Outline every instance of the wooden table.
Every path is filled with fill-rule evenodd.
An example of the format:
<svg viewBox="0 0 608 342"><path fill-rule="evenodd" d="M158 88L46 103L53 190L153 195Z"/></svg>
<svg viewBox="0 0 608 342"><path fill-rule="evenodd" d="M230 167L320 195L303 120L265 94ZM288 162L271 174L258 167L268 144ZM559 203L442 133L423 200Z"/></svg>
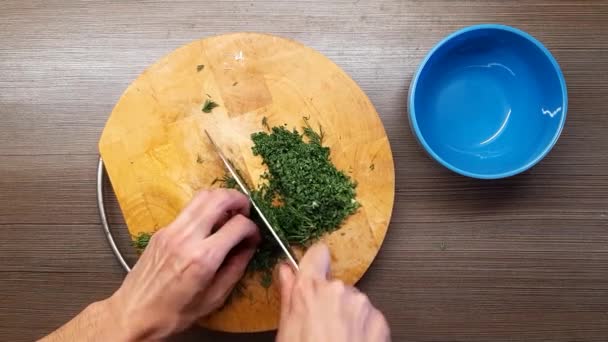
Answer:
<svg viewBox="0 0 608 342"><path fill-rule="evenodd" d="M124 89L145 67L173 49L199 37L234 31L260 31L293 38L322 52L347 71L373 100L390 136L396 165L397 189L392 225L379 255L360 285L389 319L395 341L608 341L608 1L500 1L319 1L310 1L146 2L4 1L0 5L0 341L29 341L50 332L91 302L111 295L125 276L103 236L96 208L95 179L98 139L109 113ZM501 22L522 28L542 40L560 62L567 81L570 104L566 127L558 144L546 159L527 173L500 181L480 181L464 178L444 170L423 153L410 133L406 116L406 97L411 76L423 56L440 38L459 27L482 22ZM272 335L225 335L194 329L174 340L269 341ZM108 204L116 231L124 231L115 201ZM119 238L126 249L124 232Z"/></svg>

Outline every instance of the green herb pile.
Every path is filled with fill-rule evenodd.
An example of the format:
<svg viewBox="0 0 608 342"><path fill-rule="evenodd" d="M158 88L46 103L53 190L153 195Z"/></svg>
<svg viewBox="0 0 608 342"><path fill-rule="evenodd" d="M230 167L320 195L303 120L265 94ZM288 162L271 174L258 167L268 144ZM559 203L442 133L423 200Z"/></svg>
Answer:
<svg viewBox="0 0 608 342"><path fill-rule="evenodd" d="M291 244L306 246L324 234L335 230L350 215L356 212L360 205L356 200L356 183L348 176L333 165L330 159L330 149L322 145L324 134L322 128L317 132L310 126L308 119L304 118L305 125L302 134L295 129L289 130L283 126L274 127L267 132L260 132L252 135L253 147L253 154L261 157L268 170L262 175L263 183L251 194L275 229ZM264 225L260 224L261 232L267 235L250 264L250 270L269 270L281 255L280 251Z"/></svg>

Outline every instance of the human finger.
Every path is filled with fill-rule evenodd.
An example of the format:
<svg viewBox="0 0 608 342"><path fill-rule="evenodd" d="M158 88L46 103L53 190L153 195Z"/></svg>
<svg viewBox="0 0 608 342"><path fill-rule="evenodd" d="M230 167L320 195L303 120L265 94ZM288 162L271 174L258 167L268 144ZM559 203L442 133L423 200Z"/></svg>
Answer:
<svg viewBox="0 0 608 342"><path fill-rule="evenodd" d="M256 249L254 244L242 246L229 255L218 271L217 271L211 284L206 291L204 295L203 305L201 314L203 315L216 309L222 305L226 300L239 280L243 277L249 262L253 256Z"/></svg>
<svg viewBox="0 0 608 342"><path fill-rule="evenodd" d="M202 191L201 195L197 195L192 202L179 216L184 218L180 221L176 221L175 225L180 225L180 233L184 236L192 236L193 234L199 237L204 238L210 235L215 227L222 225L231 217L238 213L248 216L250 205L248 198L238 191L231 189L217 189L212 191Z"/></svg>
<svg viewBox="0 0 608 342"><path fill-rule="evenodd" d="M372 307L366 324L366 332L372 341L390 342L391 340L390 329L387 321L383 314L377 309Z"/></svg>
<svg viewBox="0 0 608 342"><path fill-rule="evenodd" d="M214 251L214 255L221 263L232 249L239 244L244 241L249 244L257 245L260 240L259 230L255 223L239 213L231 218L213 234L204 240L203 242L207 248L212 248Z"/></svg>
<svg viewBox="0 0 608 342"><path fill-rule="evenodd" d="M198 191L169 227L166 228L169 230L181 230L195 220L199 216L200 216L203 208L209 201L210 195L211 197L211 192L207 190Z"/></svg>
<svg viewBox="0 0 608 342"><path fill-rule="evenodd" d="M293 270L289 265L283 263L279 265L279 281L280 285L281 309L281 319L286 318L291 309L291 295L295 281L296 277Z"/></svg>
<svg viewBox="0 0 608 342"><path fill-rule="evenodd" d="M299 276L304 276L316 279L322 279L324 280L328 278L330 271L330 255L328 247L321 243L317 243L308 249L301 261L299 267L300 267Z"/></svg>
<svg viewBox="0 0 608 342"><path fill-rule="evenodd" d="M348 305L349 309L347 309L346 314L356 321L358 326L361 326L365 329L367 329L367 325L369 321L370 316L375 309L370 302L367 296L354 287L348 285L347 289Z"/></svg>
<svg viewBox="0 0 608 342"><path fill-rule="evenodd" d="M205 237L209 235L213 228L218 226L226 221L226 218L230 219L233 215L240 214L245 216L249 216L250 206L251 206L248 198L243 194L233 189L217 189L212 191L210 196L208 205L204 206L201 213L193 222L194 228L202 232Z"/></svg>

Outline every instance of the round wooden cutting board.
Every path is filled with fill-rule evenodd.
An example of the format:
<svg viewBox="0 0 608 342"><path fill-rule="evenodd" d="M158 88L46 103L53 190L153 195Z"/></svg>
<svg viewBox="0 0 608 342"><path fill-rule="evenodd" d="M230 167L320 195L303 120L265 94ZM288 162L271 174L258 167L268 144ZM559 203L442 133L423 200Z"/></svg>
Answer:
<svg viewBox="0 0 608 342"><path fill-rule="evenodd" d="M359 280L376 256L388 228L394 200L394 167L390 146L381 121L369 99L351 78L335 64L319 53L294 41L264 34L237 33L208 38L193 42L170 53L143 72L126 90L113 110L99 142L99 149L131 234L155 231L170 223L198 190L212 187L211 182L224 174L224 168L205 136L204 129L208 131L250 183L256 185L264 169L259 158L252 155L250 134L264 130L262 119L266 116L269 126L286 125L302 129L304 116L309 116L312 127L322 126L325 133L324 145L331 147L331 158L334 164L358 182L357 197L362 206L357 213L348 218L340 229L322 238L332 251L332 275L352 285ZM260 284L258 275L247 277L242 295L234 297L223 309L202 320L201 324L212 329L235 332L249 332L275 329L278 323L279 299L276 283L266 290ZM208 98L220 105L210 113L204 113L201 108Z"/></svg>

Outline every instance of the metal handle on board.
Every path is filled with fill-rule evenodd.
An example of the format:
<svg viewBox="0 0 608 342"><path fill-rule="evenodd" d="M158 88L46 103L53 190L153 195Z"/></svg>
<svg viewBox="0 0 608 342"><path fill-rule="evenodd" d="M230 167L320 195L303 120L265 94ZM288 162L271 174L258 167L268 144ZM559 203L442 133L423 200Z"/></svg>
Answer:
<svg viewBox="0 0 608 342"><path fill-rule="evenodd" d="M97 172L97 199L99 214L104 232L112 250L114 254L126 272L130 272L131 268L126 261L118 248L116 244L113 236L111 233L109 224L107 218L105 207L103 192L103 182L105 170L103 161L100 156L99 160Z"/></svg>

